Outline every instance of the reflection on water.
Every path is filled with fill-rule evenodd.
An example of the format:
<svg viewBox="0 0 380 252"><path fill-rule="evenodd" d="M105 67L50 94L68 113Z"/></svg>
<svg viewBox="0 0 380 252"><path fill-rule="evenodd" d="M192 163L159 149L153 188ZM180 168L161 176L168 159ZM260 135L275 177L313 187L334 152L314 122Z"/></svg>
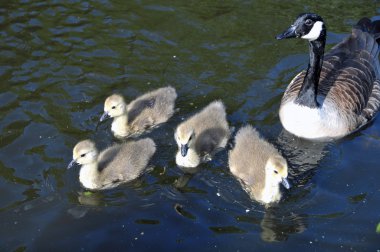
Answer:
<svg viewBox="0 0 380 252"><path fill-rule="evenodd" d="M188 183L193 176L195 174L191 173L192 174L188 173L186 173L184 174L177 179L176 180L174 184L174 187L178 189L178 190L182 190L180 189L185 188Z"/></svg>
<svg viewBox="0 0 380 252"><path fill-rule="evenodd" d="M309 181L313 176L318 165L325 155L332 155L329 151L330 142L319 142L306 140L298 138L292 135L283 129L278 137L277 143L284 156L286 156L290 167L289 172L289 178L293 183L296 187L301 187L307 185Z"/></svg>
<svg viewBox="0 0 380 252"><path fill-rule="evenodd" d="M378 161L380 148L379 125L377 119L368 127L344 139L327 143L317 143L298 139L283 131L278 116L278 108L283 91L293 76L306 66L308 57L305 43L284 40L280 47L274 37L301 12L316 11L324 17L329 29L327 47L341 40L349 30L349 26L363 16L379 16L379 1L341 1L312 3L308 1L202 1L194 2L172 1L63 1L15 0L0 4L0 117L0 187L1 251L88 250L94 251L115 250L219 250L226 251L255 249L259 251L308 250L344 250L371 251L378 250L378 237L374 228L379 219L376 209L380 208ZM174 130L179 123L215 99L222 99L227 109L229 124L237 129L244 124L252 124L288 158L292 187L277 206L267 208L251 200L228 170L227 163L228 148L216 154L212 161L202 164L191 174L178 168L174 159L177 148L174 139ZM71 158L72 147L80 140L90 138L102 149L116 141L110 132L108 123L97 125L102 112L104 99L113 92L123 94L127 102L148 91L171 84L178 92L177 111L169 121L145 135L154 139L158 147L149 170L140 179L111 190L89 193L80 187L77 170L66 171L66 164Z"/></svg>
<svg viewBox="0 0 380 252"><path fill-rule="evenodd" d="M184 206L177 203L174 206L175 211L180 215L187 218L195 220L197 218L189 212L184 209Z"/></svg>
<svg viewBox="0 0 380 252"><path fill-rule="evenodd" d="M284 213L280 215L274 211L269 208L265 213L262 220L261 220L260 224L262 231L260 235L262 240L267 242L282 241L287 240L288 236L295 233L301 233L306 230L307 226L307 216L304 216L293 213L283 215Z"/></svg>

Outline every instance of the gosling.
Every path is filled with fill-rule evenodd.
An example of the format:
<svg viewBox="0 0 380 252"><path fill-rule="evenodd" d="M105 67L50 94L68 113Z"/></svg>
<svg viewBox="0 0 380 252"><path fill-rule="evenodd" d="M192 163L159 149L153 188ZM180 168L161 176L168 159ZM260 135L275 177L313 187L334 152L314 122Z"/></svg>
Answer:
<svg viewBox="0 0 380 252"><path fill-rule="evenodd" d="M100 190L113 188L122 183L130 181L140 176L146 167L150 159L156 151L156 147L154 141L150 137L136 141L131 141L126 143L113 145L99 153L93 141L89 140L85 140L78 143L73 150L73 159L68 166L69 170L74 164L78 164L82 166L80 170L79 179L81 183L85 188L93 190Z"/></svg>
<svg viewBox="0 0 380 252"><path fill-rule="evenodd" d="M290 188L287 178L288 174L288 169L287 162L273 146L262 138L261 138L259 134L252 126L248 125L239 130L235 138L235 146L229 153L229 167L232 174L240 180L252 199L256 200L264 204L276 203L281 199L280 184L281 182L286 189Z"/></svg>
<svg viewBox="0 0 380 252"><path fill-rule="evenodd" d="M173 87L169 86L168 87L160 88L145 94L132 101L127 105L123 97L118 94L114 94L108 97L105 101L104 108L104 112L100 119L101 122L108 118L114 118L112 124L111 129L115 137L120 138L124 138L134 134L138 134L149 128L165 122L172 116L174 112L175 102L177 95L176 91Z"/></svg>
<svg viewBox="0 0 380 252"><path fill-rule="evenodd" d="M175 137L178 147L178 151L176 155L176 162L178 166L191 168L196 167L202 162L206 161L206 157L210 157L218 150L225 147L229 138L230 132L226 116L225 107L221 101L214 101L207 106L201 111L179 125L175 132Z"/></svg>

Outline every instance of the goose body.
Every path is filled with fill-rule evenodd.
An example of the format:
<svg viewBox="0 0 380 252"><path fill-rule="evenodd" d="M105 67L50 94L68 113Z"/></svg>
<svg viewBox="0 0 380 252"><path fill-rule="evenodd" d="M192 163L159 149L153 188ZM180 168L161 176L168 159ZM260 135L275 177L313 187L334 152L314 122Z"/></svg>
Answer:
<svg viewBox="0 0 380 252"><path fill-rule="evenodd" d="M265 204L277 202L281 199L280 184L281 182L288 190L289 184L287 180L288 172L287 162L275 148L275 147L262 138L256 130L252 126L248 125L240 129L236 135L234 148L229 153L229 167L232 174L239 179L250 194L251 198Z"/></svg>
<svg viewBox="0 0 380 252"><path fill-rule="evenodd" d="M76 163L82 166L81 167L79 177L81 184L86 188L96 190L109 189L117 186L122 183L130 181L140 176L145 169L150 159L156 151L155 143L150 138L146 138L136 141L132 141L125 143L112 145L99 153L94 143L90 140L85 140L78 143L73 150L73 159L67 168L71 167Z"/></svg>
<svg viewBox="0 0 380 252"><path fill-rule="evenodd" d="M345 136L357 130L368 123L375 117L380 105L380 70L378 58L379 50L379 45L376 40L380 37L380 23L376 21L372 22L366 18L361 19L353 29L351 35L332 48L330 52L324 54L326 35L326 27L322 18L314 13L301 14L290 28L276 38L278 39L299 37L309 41L310 61L307 70L299 73L291 82L284 93L281 103L279 114L282 125L288 131L300 137L311 139L338 138Z"/></svg>
<svg viewBox="0 0 380 252"><path fill-rule="evenodd" d="M180 124L175 131L175 139L179 149L176 155L176 164L183 167L194 167L198 166L206 155L211 155L218 149L226 146L230 133L229 127L226 118L226 114L224 104L220 101L214 101L199 112Z"/></svg>
<svg viewBox="0 0 380 252"><path fill-rule="evenodd" d="M177 93L173 87L167 86L169 87L160 88L145 94L132 101L127 105L121 95L115 94L108 97L105 102L104 107L104 113L100 120L102 121L109 117L113 118L111 129L115 137L121 138L129 136L136 133L141 133L145 130L159 124L166 122L174 113L175 101L177 97Z"/></svg>

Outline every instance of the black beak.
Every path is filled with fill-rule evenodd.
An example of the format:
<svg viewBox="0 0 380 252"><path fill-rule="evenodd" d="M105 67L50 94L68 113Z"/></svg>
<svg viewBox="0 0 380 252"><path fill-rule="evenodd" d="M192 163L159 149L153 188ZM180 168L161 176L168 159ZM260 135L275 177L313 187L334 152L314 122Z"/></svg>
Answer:
<svg viewBox="0 0 380 252"><path fill-rule="evenodd" d="M67 167L67 169L69 169L76 164L77 164L76 160L74 158L69 164Z"/></svg>
<svg viewBox="0 0 380 252"><path fill-rule="evenodd" d="M186 143L185 145L181 145L180 151L181 149L181 154L184 158L187 154L188 150L188 146Z"/></svg>
<svg viewBox="0 0 380 252"><path fill-rule="evenodd" d="M282 181L281 182L286 189L290 189L290 185L287 179L286 178L282 178Z"/></svg>
<svg viewBox="0 0 380 252"><path fill-rule="evenodd" d="M101 122L111 117L109 115L107 112L104 112L100 119L100 123Z"/></svg>
<svg viewBox="0 0 380 252"><path fill-rule="evenodd" d="M296 30L296 26L294 25L292 25L292 26L281 34L277 35L276 38L278 40L280 40L290 38L294 38L298 37Z"/></svg>

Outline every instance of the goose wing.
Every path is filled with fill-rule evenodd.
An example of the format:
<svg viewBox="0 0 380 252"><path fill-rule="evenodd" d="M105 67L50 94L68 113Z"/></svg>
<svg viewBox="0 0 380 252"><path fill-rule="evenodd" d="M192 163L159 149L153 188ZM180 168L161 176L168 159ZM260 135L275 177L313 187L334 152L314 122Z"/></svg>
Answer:
<svg viewBox="0 0 380 252"><path fill-rule="evenodd" d="M155 105L156 101L156 97L152 96L153 97L147 97L134 101L132 105L131 103L128 107L128 123L130 123L134 121L142 114L144 110L148 109L152 109Z"/></svg>

